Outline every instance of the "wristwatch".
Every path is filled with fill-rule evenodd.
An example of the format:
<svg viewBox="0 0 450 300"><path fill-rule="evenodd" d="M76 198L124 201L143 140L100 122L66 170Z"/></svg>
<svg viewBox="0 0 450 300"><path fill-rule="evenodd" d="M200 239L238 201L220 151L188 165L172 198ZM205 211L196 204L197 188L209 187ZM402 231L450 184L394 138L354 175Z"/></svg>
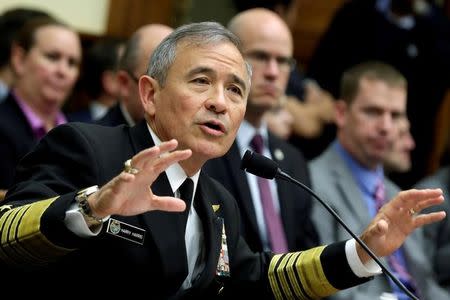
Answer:
<svg viewBox="0 0 450 300"><path fill-rule="evenodd" d="M78 204L78 209L80 213L84 216L88 224L88 226L101 225L103 222L102 218L96 217L98 216L93 215L91 208L88 201L87 200L90 195L98 191L98 187L99 186L96 185L89 187L78 192L75 198Z"/></svg>

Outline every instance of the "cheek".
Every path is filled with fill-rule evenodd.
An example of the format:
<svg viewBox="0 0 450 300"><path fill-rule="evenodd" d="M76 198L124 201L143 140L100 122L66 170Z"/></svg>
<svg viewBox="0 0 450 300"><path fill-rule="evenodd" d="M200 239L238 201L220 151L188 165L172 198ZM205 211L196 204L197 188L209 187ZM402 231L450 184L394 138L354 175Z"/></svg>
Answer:
<svg viewBox="0 0 450 300"><path fill-rule="evenodd" d="M79 76L79 70L78 68L74 68L69 71L69 75L71 83L74 84L78 78ZM116 83L116 91L117 91L119 87L118 88L118 83Z"/></svg>
<svg viewBox="0 0 450 300"><path fill-rule="evenodd" d="M282 73L284 74L280 75L278 82L281 89L282 87L283 91L284 91L287 86L289 77L289 73Z"/></svg>
<svg viewBox="0 0 450 300"><path fill-rule="evenodd" d="M230 110L230 118L233 125L234 126L236 127L236 131L244 117L246 108L246 104L238 104L240 105L233 106Z"/></svg>
<svg viewBox="0 0 450 300"><path fill-rule="evenodd" d="M52 71L51 66L48 65L41 62L36 62L32 67L33 70L35 75L36 81L46 81L46 80L50 75Z"/></svg>

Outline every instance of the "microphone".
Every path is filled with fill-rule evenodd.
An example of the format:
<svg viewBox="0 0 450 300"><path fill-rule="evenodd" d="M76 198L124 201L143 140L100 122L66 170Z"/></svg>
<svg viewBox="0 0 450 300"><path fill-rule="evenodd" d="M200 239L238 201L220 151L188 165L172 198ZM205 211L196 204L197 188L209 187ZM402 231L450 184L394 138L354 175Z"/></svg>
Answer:
<svg viewBox="0 0 450 300"><path fill-rule="evenodd" d="M372 251L348 226L333 209L333 208L324 201L311 189L281 170L276 162L260 154L247 150L242 159L240 168L245 171L260 177L271 179L277 178L296 184L305 190L322 204L326 209L344 228L358 243L380 267L386 275L390 277L400 289L406 293L411 299L419 300L415 295L406 288L402 282L398 279L387 269L376 255Z"/></svg>

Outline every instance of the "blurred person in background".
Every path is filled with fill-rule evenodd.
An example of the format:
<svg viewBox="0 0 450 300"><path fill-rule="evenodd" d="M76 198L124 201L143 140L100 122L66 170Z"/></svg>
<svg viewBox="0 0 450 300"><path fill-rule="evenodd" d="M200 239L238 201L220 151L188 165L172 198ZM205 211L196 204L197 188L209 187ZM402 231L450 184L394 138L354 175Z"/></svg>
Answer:
<svg viewBox="0 0 450 300"><path fill-rule="evenodd" d="M417 146L410 152L413 163L410 170L393 179L399 187L408 188L427 174L433 148L436 143L434 121L445 95L450 95L450 21L440 8L430 1L420 0L352 0L343 2L342 6L336 12L316 47L307 68L307 76L314 79L324 88L337 97L339 92L340 79L343 72L352 66L370 60L378 60L392 65L402 73L408 81L408 91L407 112L411 125L411 133Z"/></svg>
<svg viewBox="0 0 450 300"><path fill-rule="evenodd" d="M425 237L428 241L427 246L427 250L430 256L430 259L436 273L438 282L450 292L450 222L448 217L438 224L433 224L428 228L424 228ZM450 214L450 205L449 201L450 197L450 138L448 135L444 143L446 147L441 160L441 165L435 172L421 180L413 186L416 188L438 188L442 189L444 197L447 200L440 205L432 209L428 209L427 212L442 210Z"/></svg>
<svg viewBox="0 0 450 300"><path fill-rule="evenodd" d="M71 92L78 77L82 53L80 39L77 32L59 21L52 18L45 17L41 18L35 18L25 24L15 38L12 49L11 62L15 76L14 86L5 100L0 106L0 189L8 189L13 180L15 167L18 162L47 132L56 126L67 122L66 118L61 109L68 96Z"/></svg>
<svg viewBox="0 0 450 300"><path fill-rule="evenodd" d="M103 38L95 42L86 52L83 59L83 66L81 69L79 89L85 93L84 97L76 98L71 101L78 101L83 98L87 99L87 108L74 111L67 115L69 121L93 122L104 116L109 109L117 103L119 94L119 86L117 73L119 61L123 52L124 45L120 39L112 38Z"/></svg>
<svg viewBox="0 0 450 300"><path fill-rule="evenodd" d="M405 117L398 120L396 124L398 127L398 134L396 139L394 139L391 149L388 152L384 160L384 169L386 174L390 177L394 175L401 176L401 174L410 170L412 165L411 156L411 152L415 147L415 143L413 138L410 132L410 124L408 119L405 115Z"/></svg>
<svg viewBox="0 0 450 300"><path fill-rule="evenodd" d="M402 121L406 118L407 95L407 81L401 73L390 65L376 61L369 61L357 65L344 72L341 85L341 97L336 104L337 139L319 156L309 164L313 189L327 202L346 223L353 232L360 232L368 224L368 220L378 213L400 189L384 173L384 160L398 136L398 121ZM417 231L409 237L401 248L387 258L384 262L394 275L413 293L421 299L450 299L450 294L440 287L436 279L425 248L427 244L422 231ZM388 294L396 299L405 300L410 298L387 277L381 276L365 284L337 293L332 299L353 300L364 300L383 299L383 295ZM328 243L345 238L349 234L318 202L314 202L312 216L322 242ZM413 216L417 209L410 212Z"/></svg>
<svg viewBox="0 0 450 300"><path fill-rule="evenodd" d="M322 152L333 139L335 135L334 114L334 98L329 92L321 88L318 83L310 78L307 78L300 66L299 62L293 60L293 64L285 90L285 94L279 105L266 112L265 119L269 127L273 133L286 140L301 150L307 160L314 158ZM297 21L298 15L298 11L301 5L301 0L237 0L233 2L237 11L240 12L254 8L266 8L278 14L285 22L291 31L292 31Z"/></svg>
<svg viewBox="0 0 450 300"><path fill-rule="evenodd" d="M22 26L29 20L35 17L49 16L46 12L35 9L18 7L20 8L14 8L4 11L0 18L0 102L6 98L14 81L14 73L11 66L10 60L12 43L15 36Z"/></svg>
<svg viewBox="0 0 450 300"><path fill-rule="evenodd" d="M131 126L142 120L144 116L144 111L141 103L139 99L139 93L138 82L141 75L145 74L149 64L149 58L158 44L174 30L170 27L162 24L148 24L137 29L126 43L123 55L122 55L117 73L117 79L119 100L117 104L110 108L104 117L100 119L97 123L109 126L114 126L122 124L127 124Z"/></svg>

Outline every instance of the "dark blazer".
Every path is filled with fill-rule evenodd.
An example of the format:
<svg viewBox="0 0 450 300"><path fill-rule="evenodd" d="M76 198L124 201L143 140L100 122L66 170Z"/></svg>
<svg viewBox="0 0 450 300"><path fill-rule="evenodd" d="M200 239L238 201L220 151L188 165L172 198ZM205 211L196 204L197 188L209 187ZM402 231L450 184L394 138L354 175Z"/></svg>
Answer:
<svg viewBox="0 0 450 300"><path fill-rule="evenodd" d="M9 94L5 100L0 105L0 189L8 189L12 183L16 165L19 161L37 142L36 138L34 136L31 128L25 116L11 93Z"/></svg>
<svg viewBox="0 0 450 300"><path fill-rule="evenodd" d="M128 124L127 120L126 120L120 107L120 102L119 102L108 110L108 112L100 119L95 122L96 123L101 125L110 126L115 126L124 124Z"/></svg>
<svg viewBox="0 0 450 300"><path fill-rule="evenodd" d="M243 236L253 251L262 251L263 247L258 228L255 212L248 182L244 171L240 169L241 158L238 146L235 141L227 154L222 157L208 161L203 168L206 173L220 182L228 189L235 198L238 203L241 214L241 228ZM288 182L276 179L278 196L279 196L281 218L286 235L289 251L297 251L306 249L319 245L318 235L311 220L311 215L312 200L310 195L300 188ZM273 159L277 162L281 169L309 187L310 185L310 179L306 163L302 154L292 146L269 132L269 146Z"/></svg>
<svg viewBox="0 0 450 300"><path fill-rule="evenodd" d="M37 281L45 284L65 281L74 293L85 294L85 289L75 289L80 280L80 274L90 274L83 284L95 284L96 280L106 280L111 285L99 289L102 295L122 291L131 294L141 294L144 289L152 299L212 299L219 293L224 296L234 296L249 293L269 299L273 289L285 294L284 289L294 287L303 292L308 285L307 293L329 293L365 281L353 276L345 257L344 242L311 250L311 255L292 254L298 268L298 277L288 277L288 266L278 263L283 256L266 253L252 253L240 235L237 203L223 186L201 172L194 201L198 205L204 233L204 268L191 289L181 294L176 294L187 274L186 254L183 229L181 225L182 213L154 211L131 217L110 216L133 230L142 229L144 233L144 243L139 244L106 232L108 226L104 225L99 235L93 238L85 239L75 236L64 224L65 211L74 203L75 192L95 184L102 186L122 171L123 162L138 152L154 145L144 121L134 127L122 126L110 127L81 123L71 123L55 128L41 141L33 152L25 157L18 168L17 184L10 189L4 203L0 208L0 269L4 272L10 269L6 281L33 283ZM152 185L153 193L160 195L173 195L166 173L162 173ZM231 277L215 276L220 250L228 252ZM223 223L225 228L227 249L221 248ZM17 266L28 269L27 273L19 272ZM289 281L288 285L281 285L283 279ZM33 272L32 266L38 267Z"/></svg>
<svg viewBox="0 0 450 300"><path fill-rule="evenodd" d="M69 113L67 116L69 122L78 122L93 123L94 121L91 112L89 108Z"/></svg>

